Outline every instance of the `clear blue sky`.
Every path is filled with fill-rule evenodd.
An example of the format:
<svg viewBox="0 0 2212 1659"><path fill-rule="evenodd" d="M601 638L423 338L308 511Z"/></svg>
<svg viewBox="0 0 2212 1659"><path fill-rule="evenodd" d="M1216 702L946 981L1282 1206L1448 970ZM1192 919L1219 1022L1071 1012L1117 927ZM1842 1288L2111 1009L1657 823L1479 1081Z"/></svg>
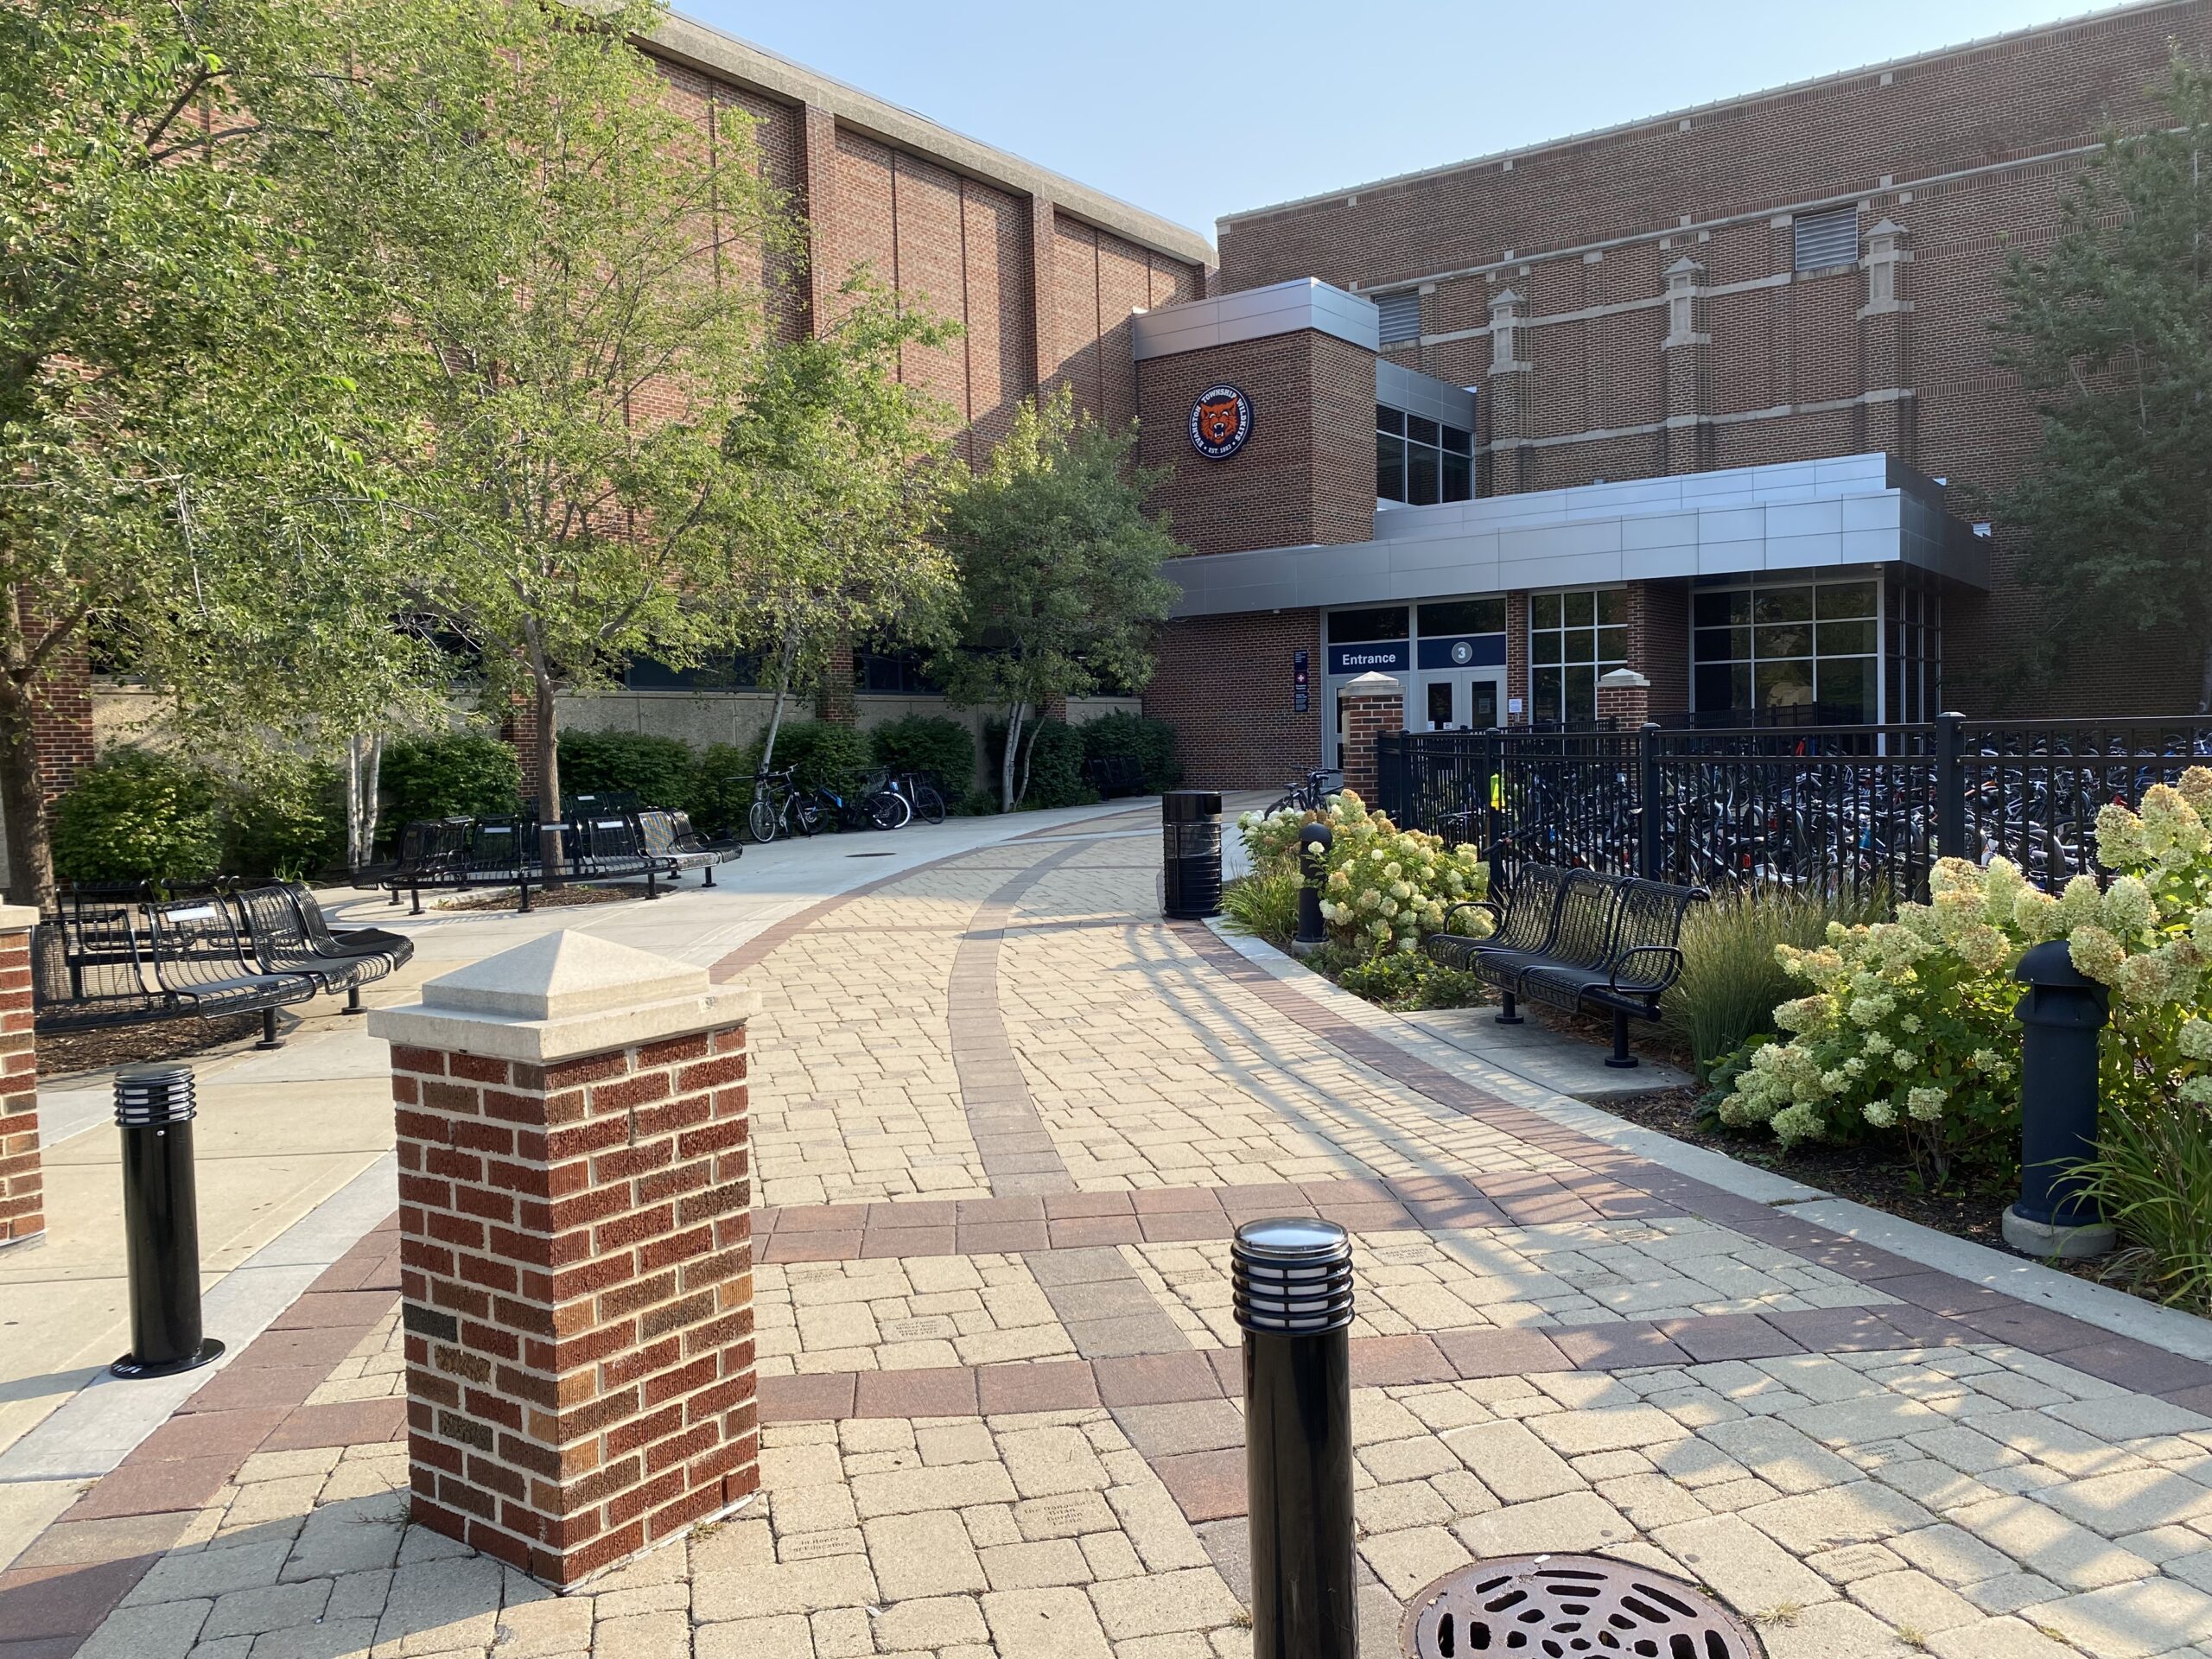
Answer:
<svg viewBox="0 0 2212 1659"><path fill-rule="evenodd" d="M766 5L740 0L675 0L677 9L774 52L1209 235L1217 215L2085 13L2084 0L1849 0L1826 6L1778 5L1772 0L1556 0L1548 3L1267 0L1143 5L1074 4L1066 0L809 0Z"/></svg>

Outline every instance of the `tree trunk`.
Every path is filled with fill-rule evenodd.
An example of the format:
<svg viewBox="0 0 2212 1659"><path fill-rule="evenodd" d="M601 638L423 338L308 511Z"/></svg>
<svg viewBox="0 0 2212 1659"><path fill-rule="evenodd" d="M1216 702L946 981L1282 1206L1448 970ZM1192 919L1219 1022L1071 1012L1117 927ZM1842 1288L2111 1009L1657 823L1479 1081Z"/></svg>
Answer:
<svg viewBox="0 0 2212 1659"><path fill-rule="evenodd" d="M47 810L35 744L33 697L29 686L0 674L0 813L4 813L8 862L6 891L9 902L54 909L57 897Z"/></svg>
<svg viewBox="0 0 2212 1659"><path fill-rule="evenodd" d="M349 869L357 873L372 863L378 819L381 754L385 739L380 732L357 734L348 741L346 762L347 854Z"/></svg>
<svg viewBox="0 0 2212 1659"><path fill-rule="evenodd" d="M1031 778L1031 765L1034 745L1045 722L1045 717L1040 710L1036 719L1030 721L1027 738L1023 747L1020 782L1020 796L1025 799Z"/></svg>
<svg viewBox="0 0 2212 1659"><path fill-rule="evenodd" d="M1014 810L1019 797L1015 785L1017 759L1026 702L1018 696L1008 704L1007 733L1001 759L1001 810L1009 813Z"/></svg>
<svg viewBox="0 0 2212 1659"><path fill-rule="evenodd" d="M541 861L544 879L550 884L562 870L562 799L558 766L555 687L549 674L533 670L533 690L539 779L539 808Z"/></svg>
<svg viewBox="0 0 2212 1659"><path fill-rule="evenodd" d="M774 700L760 757L756 767L756 772L766 772L770 767L787 699L799 642L797 632L788 636L779 654Z"/></svg>

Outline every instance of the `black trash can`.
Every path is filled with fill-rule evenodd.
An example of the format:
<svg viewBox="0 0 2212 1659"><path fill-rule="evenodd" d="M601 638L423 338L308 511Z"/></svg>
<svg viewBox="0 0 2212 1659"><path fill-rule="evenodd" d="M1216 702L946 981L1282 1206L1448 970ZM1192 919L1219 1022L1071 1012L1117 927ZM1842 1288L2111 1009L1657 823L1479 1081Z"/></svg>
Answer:
<svg viewBox="0 0 2212 1659"><path fill-rule="evenodd" d="M1222 797L1217 791L1168 791L1162 798L1165 914L1171 918L1203 918L1220 912L1222 887Z"/></svg>

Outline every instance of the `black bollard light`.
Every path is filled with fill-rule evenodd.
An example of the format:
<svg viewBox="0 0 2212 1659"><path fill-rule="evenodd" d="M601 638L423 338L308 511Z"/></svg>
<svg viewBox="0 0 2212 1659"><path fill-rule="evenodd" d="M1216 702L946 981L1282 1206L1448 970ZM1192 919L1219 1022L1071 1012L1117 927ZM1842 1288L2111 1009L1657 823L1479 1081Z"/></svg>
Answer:
<svg viewBox="0 0 2212 1659"><path fill-rule="evenodd" d="M1237 1229L1231 1251L1234 1313L1243 1333L1255 1659L1357 1659L1357 1636L1348 1330L1352 1320L1353 1279L1350 1239L1343 1226L1310 1217L1254 1220Z"/></svg>
<svg viewBox="0 0 2212 1659"><path fill-rule="evenodd" d="M1299 899L1299 922L1294 945L1301 955L1325 944L1326 935L1321 908L1323 889L1326 878L1326 857L1333 841L1332 830L1327 823L1315 823L1302 826L1299 837L1303 881Z"/></svg>
<svg viewBox="0 0 2212 1659"><path fill-rule="evenodd" d="M2050 941L2026 950L2014 975L2029 988L2014 1009L2024 1030L2022 1064L2022 1170L2020 1198L2002 1217L2002 1236L2018 1252L2039 1257L2081 1258L2107 1253L2117 1236L2074 1173L2080 1162L2094 1156L2100 1089L2099 1036L2109 1016L2107 988L2078 972L2065 941Z"/></svg>
<svg viewBox="0 0 2212 1659"><path fill-rule="evenodd" d="M224 1352L223 1343L203 1338L192 1124L196 1111L194 1074L188 1065L173 1064L126 1068L117 1074L114 1085L115 1114L122 1138L123 1200L130 1303L131 1350L110 1368L118 1378L145 1378L175 1374L208 1363Z"/></svg>

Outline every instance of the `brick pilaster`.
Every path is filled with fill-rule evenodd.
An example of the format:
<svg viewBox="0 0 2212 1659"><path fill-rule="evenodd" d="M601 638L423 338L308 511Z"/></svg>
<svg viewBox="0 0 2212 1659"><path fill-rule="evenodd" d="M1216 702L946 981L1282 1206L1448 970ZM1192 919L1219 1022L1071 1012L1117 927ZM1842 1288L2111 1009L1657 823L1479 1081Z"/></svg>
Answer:
<svg viewBox="0 0 2212 1659"><path fill-rule="evenodd" d="M524 945L425 985L422 1005L374 1013L371 1030L391 1040L400 1178L403 1294L414 1519L556 1585L567 1586L748 1497L758 1486L745 1019L754 1000L742 989L709 988L704 970L566 932Z"/></svg>
<svg viewBox="0 0 2212 1659"><path fill-rule="evenodd" d="M33 691L33 734L42 791L48 805L73 785L79 773L97 758L92 706L89 652L81 628L51 653ZM44 620L34 613L24 617L27 639L35 645L47 632Z"/></svg>
<svg viewBox="0 0 2212 1659"><path fill-rule="evenodd" d="M1522 346L1526 328L1526 302L1510 287L1489 301L1491 354L1486 379L1491 492L1495 494L1519 493L1531 487L1528 473L1529 452L1525 444L1531 435L1530 398L1533 365Z"/></svg>
<svg viewBox="0 0 2212 1659"><path fill-rule="evenodd" d="M520 793L525 797L542 794L543 782L539 764L538 721L534 702L522 698L511 706L500 722L499 737L514 749L520 771Z"/></svg>
<svg viewBox="0 0 2212 1659"><path fill-rule="evenodd" d="M1030 268L1029 302L1033 361L1031 366L1030 390L1039 392L1051 383L1061 366L1056 340L1053 261L1056 243L1055 207L1048 198L1035 196L1029 199Z"/></svg>
<svg viewBox="0 0 2212 1659"><path fill-rule="evenodd" d="M830 647L817 699L817 717L829 723L849 727L857 724L855 652L851 640L845 638Z"/></svg>
<svg viewBox="0 0 2212 1659"><path fill-rule="evenodd" d="M1511 726L1528 725L1530 692L1529 649L1529 591L1515 589L1507 594L1507 645L1506 708L1500 712L1501 722ZM1512 712L1512 703L1519 699L1520 713Z"/></svg>
<svg viewBox="0 0 2212 1659"><path fill-rule="evenodd" d="M1677 474L1707 470L1712 467L1712 429L1707 422L1711 338L1704 329L1704 266L1685 255L1667 270L1667 333L1662 342L1666 385L1665 456L1668 474Z"/></svg>
<svg viewBox="0 0 2212 1659"><path fill-rule="evenodd" d="M805 327L809 334L819 337L834 324L836 295L845 273L835 270L827 240L836 213L832 199L836 167L836 129L835 117L827 110L811 104L801 106L799 155L804 210L808 223L809 251L804 286L806 297Z"/></svg>
<svg viewBox="0 0 2212 1659"><path fill-rule="evenodd" d="M45 1225L38 1113L36 1060L33 1031L29 929L39 918L35 906L0 906L0 1247L42 1239Z"/></svg>
<svg viewBox="0 0 2212 1659"><path fill-rule="evenodd" d="M1912 255L1903 247L1906 230L1886 216L1866 233L1867 253L1859 263L1866 274L1866 301L1858 312L1862 397L1855 412L1860 429L1854 441L1861 451L1883 451L1910 465L1916 461L1916 399L1904 394L1912 386L1911 327L1914 307L1905 290Z"/></svg>
<svg viewBox="0 0 2212 1659"><path fill-rule="evenodd" d="M1377 805L1378 787L1376 741L1382 733L1404 730L1402 683L1389 676L1371 672L1357 677L1337 693L1344 710L1344 744L1343 760L1344 786L1372 808Z"/></svg>

